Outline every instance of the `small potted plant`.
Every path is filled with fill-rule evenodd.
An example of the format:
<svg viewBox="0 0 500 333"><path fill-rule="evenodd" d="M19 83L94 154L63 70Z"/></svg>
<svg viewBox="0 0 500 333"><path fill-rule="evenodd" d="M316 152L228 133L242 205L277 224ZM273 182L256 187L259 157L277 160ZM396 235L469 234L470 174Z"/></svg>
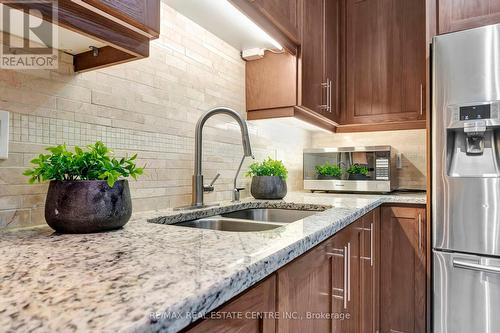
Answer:
<svg viewBox="0 0 500 333"><path fill-rule="evenodd" d="M364 180L369 179L368 172L369 174L369 170L367 166L358 164L357 163L352 165L346 170L349 175L349 180Z"/></svg>
<svg viewBox="0 0 500 333"><path fill-rule="evenodd" d="M339 179L340 179L341 176L343 171L339 164L332 164L329 162L327 162L321 165L317 165L315 168L318 176L317 178L320 180Z"/></svg>
<svg viewBox="0 0 500 333"><path fill-rule="evenodd" d="M287 186L286 181L288 174L288 172L281 160L274 160L269 157L267 159L261 162L256 162L250 165L249 170L245 175L252 177L251 186L251 193L254 198L259 199L281 199L285 197L287 193Z"/></svg>
<svg viewBox="0 0 500 333"><path fill-rule="evenodd" d="M29 183L50 181L45 206L45 218L48 225L58 232L67 233L88 233L116 229L126 224L130 218L132 211L132 206L128 181L123 178L131 177L135 178L143 173L143 168L136 167L135 161L136 155L129 158L116 159L108 148L101 141L88 146L86 150L75 146L74 152L69 151L65 145L46 148L51 154L41 154L30 162L36 166L25 171L23 175L30 176Z"/></svg>

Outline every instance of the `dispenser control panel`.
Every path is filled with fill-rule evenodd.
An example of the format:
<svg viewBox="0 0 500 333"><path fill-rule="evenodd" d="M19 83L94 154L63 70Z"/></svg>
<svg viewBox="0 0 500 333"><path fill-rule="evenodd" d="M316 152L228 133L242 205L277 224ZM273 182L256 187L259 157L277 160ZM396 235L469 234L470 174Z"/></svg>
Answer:
<svg viewBox="0 0 500 333"><path fill-rule="evenodd" d="M480 105L464 106L459 107L459 120L464 121L471 120L475 120L490 119L491 117L491 104L484 104Z"/></svg>
<svg viewBox="0 0 500 333"><path fill-rule="evenodd" d="M490 102L480 102L455 105L450 105L447 107L448 111L448 128L463 128L465 122L485 121L487 126L500 126L500 101L492 101Z"/></svg>

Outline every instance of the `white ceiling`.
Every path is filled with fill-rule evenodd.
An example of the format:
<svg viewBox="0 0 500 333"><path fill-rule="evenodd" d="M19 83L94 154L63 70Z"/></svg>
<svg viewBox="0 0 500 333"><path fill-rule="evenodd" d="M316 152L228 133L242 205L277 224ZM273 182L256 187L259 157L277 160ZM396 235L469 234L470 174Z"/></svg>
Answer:
<svg viewBox="0 0 500 333"><path fill-rule="evenodd" d="M278 43L230 3L226 0L164 0L165 3L180 13L214 34L237 49L242 50L255 48L270 49L276 50L281 49Z"/></svg>

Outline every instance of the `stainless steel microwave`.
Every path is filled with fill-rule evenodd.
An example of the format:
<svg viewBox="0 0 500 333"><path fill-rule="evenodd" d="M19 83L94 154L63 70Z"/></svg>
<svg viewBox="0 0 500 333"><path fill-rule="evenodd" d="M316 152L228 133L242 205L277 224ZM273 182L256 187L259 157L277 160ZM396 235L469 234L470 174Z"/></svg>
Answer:
<svg viewBox="0 0 500 333"><path fill-rule="evenodd" d="M390 192L397 187L395 173L395 158L393 150L390 146L367 146L363 147L349 147L306 149L303 153L303 165L304 189L314 191L370 192Z"/></svg>

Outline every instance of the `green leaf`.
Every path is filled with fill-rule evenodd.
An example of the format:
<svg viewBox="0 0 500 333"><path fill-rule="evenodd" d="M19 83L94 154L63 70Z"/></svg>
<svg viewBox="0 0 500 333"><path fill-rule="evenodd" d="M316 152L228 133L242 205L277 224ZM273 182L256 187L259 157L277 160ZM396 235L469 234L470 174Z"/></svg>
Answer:
<svg viewBox="0 0 500 333"><path fill-rule="evenodd" d="M113 176L109 176L107 179L107 183L110 188L112 188L114 185L116 180L115 179Z"/></svg>
<svg viewBox="0 0 500 333"><path fill-rule="evenodd" d="M132 176L134 179L143 172L142 168L137 168L133 161L137 155L135 155L128 159L125 157L117 159L113 156L111 151L101 142L97 142L93 145L88 145L85 149L75 146L74 152L68 151L65 144L45 149L51 153L46 155L41 154L30 162L35 166L23 172L24 175L30 177L28 182L32 183L49 180L94 180L99 179L106 180L108 184L111 188L119 178Z"/></svg>
<svg viewBox="0 0 500 333"><path fill-rule="evenodd" d="M249 171L245 174L250 177L253 176L277 176L285 180L287 180L288 172L282 161L278 160L274 160L269 157L267 159L261 162L255 162L249 166Z"/></svg>

